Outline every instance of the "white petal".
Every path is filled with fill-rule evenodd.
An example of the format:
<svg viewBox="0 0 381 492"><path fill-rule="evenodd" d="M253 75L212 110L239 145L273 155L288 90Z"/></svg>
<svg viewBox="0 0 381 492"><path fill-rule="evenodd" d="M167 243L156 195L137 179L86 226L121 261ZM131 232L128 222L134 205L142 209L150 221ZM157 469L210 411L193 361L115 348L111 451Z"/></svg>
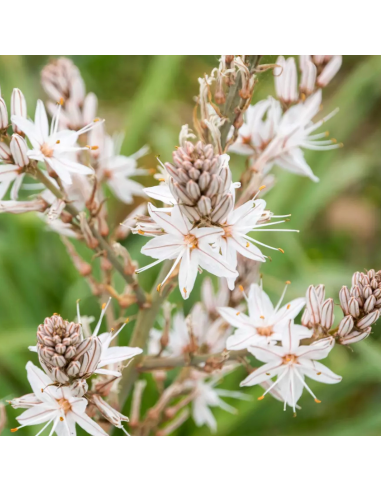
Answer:
<svg viewBox="0 0 381 492"><path fill-rule="evenodd" d="M38 135L39 141L46 142L48 138L49 133L49 129L48 120L44 104L41 100L38 100L37 103L35 115L35 128Z"/></svg>
<svg viewBox="0 0 381 492"><path fill-rule="evenodd" d="M110 364L118 363L131 358L142 353L142 349L137 347L129 347L113 347L109 348L102 354L101 359L98 365L99 368L103 367Z"/></svg>
<svg viewBox="0 0 381 492"><path fill-rule="evenodd" d="M301 367L300 370L302 372L308 377L317 381L327 384L335 384L341 382L342 377L336 374L327 367L319 362L310 360L310 359L299 358L298 361Z"/></svg>
<svg viewBox="0 0 381 492"><path fill-rule="evenodd" d="M173 205L177 203L175 198L173 196L168 185L163 184L163 185L154 186L152 187L146 188L145 187L143 191L150 197L154 199L159 200L166 204L170 204Z"/></svg>
<svg viewBox="0 0 381 492"><path fill-rule="evenodd" d="M277 361L267 363L255 370L247 377L240 383L240 386L251 386L262 383L270 379L279 374L283 367L283 361L278 359Z"/></svg>
<svg viewBox="0 0 381 492"><path fill-rule="evenodd" d="M46 403L53 404L54 397L55 393L55 388L52 381L44 372L29 361L26 366L28 380L37 398Z"/></svg>
<svg viewBox="0 0 381 492"><path fill-rule="evenodd" d="M17 421L22 425L36 425L50 420L59 414L59 410L51 407L49 404L42 403L30 408L17 417Z"/></svg>
<svg viewBox="0 0 381 492"><path fill-rule="evenodd" d="M161 236L156 237L147 242L147 244L142 248L141 252L146 255L156 259L173 259L177 257L181 250L185 248L184 243L180 237L170 234L166 234Z"/></svg>
<svg viewBox="0 0 381 492"><path fill-rule="evenodd" d="M73 410L69 412L72 419L75 422L87 432L91 435L96 436L108 436L108 434L94 421L85 413L78 413Z"/></svg>
<svg viewBox="0 0 381 492"><path fill-rule="evenodd" d="M297 349L295 353L298 357L312 359L317 360L326 358L329 353L333 347L335 342L331 336L330 338L323 339L313 343L308 346L301 346Z"/></svg>

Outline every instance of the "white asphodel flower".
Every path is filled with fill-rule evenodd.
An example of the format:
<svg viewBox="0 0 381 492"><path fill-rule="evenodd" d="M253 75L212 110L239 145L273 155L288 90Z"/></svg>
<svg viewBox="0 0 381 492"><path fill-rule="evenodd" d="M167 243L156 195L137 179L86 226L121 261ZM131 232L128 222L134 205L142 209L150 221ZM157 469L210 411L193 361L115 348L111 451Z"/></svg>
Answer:
<svg viewBox="0 0 381 492"><path fill-rule="evenodd" d="M284 410L287 404L296 412L296 405L302 394L304 388L310 393L316 403L320 402L305 381L305 376L326 384L335 384L340 382L342 378L334 373L328 368L317 361L326 357L334 345L334 338L330 337L315 342L310 345L300 346L300 339L290 321L283 333L282 338L282 346L251 346L247 349L259 360L266 363L251 373L246 379L241 382L239 386L250 386L267 382L277 375L277 380L273 382L259 399L262 400L268 392L277 387L284 400Z"/></svg>
<svg viewBox="0 0 381 492"><path fill-rule="evenodd" d="M254 243L275 250L283 252L282 248L276 248L265 244L249 236L248 233L253 232L257 232L262 229L271 232L277 231L280 232L300 232L296 230L284 229L270 229L267 227L285 222L285 220L264 223L259 221L265 216L266 201L254 198L234 210L230 212L225 222L222 226L224 230L224 234L220 238L220 245L222 254L226 262L233 268L237 268L237 253L255 261L266 262L266 257ZM228 278L228 284L230 289L234 289L235 278ZM286 217L288 216L276 216L270 215L270 217Z"/></svg>
<svg viewBox="0 0 381 492"><path fill-rule="evenodd" d="M149 151L149 147L145 146L131 156L126 156L120 155L122 140L123 135L117 135L113 138L106 136L104 146L98 161L100 165L97 171L97 175L100 180L106 181L108 185L117 198L127 204L132 204L134 195L140 196L144 195L143 185L129 178L136 176L147 175L147 170L137 168L137 160L146 155Z"/></svg>
<svg viewBox="0 0 381 492"><path fill-rule="evenodd" d="M314 124L312 120L320 110L322 99L322 94L320 89L304 101L292 106L282 115L280 103L269 98L269 102L261 101L247 112L247 124L242 126L237 142L230 149L239 154L252 155L255 160L255 167L260 170L269 171L274 164L292 173L308 177L314 181L319 181L304 158L303 149L320 150L336 149L342 146L333 139L321 140L327 133L312 134L337 112L336 110Z"/></svg>
<svg viewBox="0 0 381 492"><path fill-rule="evenodd" d="M260 285L252 284L250 288L247 300L249 315L240 312L235 309L227 307L218 308L218 311L223 318L233 326L237 328L234 334L228 338L226 346L228 350L242 350L254 345L269 345L281 340L284 332L290 320L293 320L299 313L306 303L305 298L298 298L281 307L289 281L285 287L275 309L269 297L263 290L262 283ZM312 331L302 326L294 325L294 332L301 338L311 338Z"/></svg>
<svg viewBox="0 0 381 492"><path fill-rule="evenodd" d="M187 299L192 290L200 267L219 277L231 277L235 278L238 274L234 267L230 267L219 253L212 249L211 244L216 242L223 233L222 228L214 227L193 228L190 222L181 212L180 207L176 206L170 209L170 216L167 212L159 211L149 203L148 210L153 221L166 232L166 234L153 238L142 248L141 252L158 260L138 270L137 274L167 259L175 260L168 274L158 287L158 290L166 281L180 262L179 279L179 287L183 298Z"/></svg>
<svg viewBox="0 0 381 492"><path fill-rule="evenodd" d="M43 102L38 99L35 116L35 123L22 116L12 116L12 121L19 129L25 133L34 149L28 151L28 157L45 163L66 183L71 184L72 180L70 174L73 173L85 174L86 175L95 173L92 169L73 160L72 154L82 150L90 150L86 147L82 149L76 145L77 140L80 135L87 132L97 124L103 123L100 121L94 122L77 131L64 130L58 131L59 115L61 106L59 105L56 113L52 121L50 131L46 111Z"/></svg>
<svg viewBox="0 0 381 492"><path fill-rule="evenodd" d="M220 382L221 376L215 377L209 380L206 380L204 374L193 372L193 380L188 381L192 389L194 391L195 395L192 401L192 416L197 426L207 425L211 432L215 433L217 430L217 422L210 408L220 408L235 415L238 411L232 406L226 403L221 397L225 397L244 400L249 400L252 398L238 391L233 391L216 388L216 385Z"/></svg>
<svg viewBox="0 0 381 492"><path fill-rule="evenodd" d="M92 436L109 436L104 430L86 414L87 399L73 396L69 387L57 387L43 371L35 366L32 362L28 362L26 367L28 379L34 394L30 394L20 399L15 399L15 408L28 408L17 419L21 425L11 431L15 432L23 427L31 425L36 425L45 423L44 427L36 434L39 435L51 424L50 436L55 432L59 436L76 436L76 423Z"/></svg>

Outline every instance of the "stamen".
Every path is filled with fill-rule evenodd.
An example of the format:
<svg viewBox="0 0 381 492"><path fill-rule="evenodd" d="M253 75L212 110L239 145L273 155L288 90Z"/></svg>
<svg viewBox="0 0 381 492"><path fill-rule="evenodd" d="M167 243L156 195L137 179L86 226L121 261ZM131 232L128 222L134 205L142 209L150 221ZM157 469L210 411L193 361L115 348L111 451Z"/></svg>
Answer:
<svg viewBox="0 0 381 492"><path fill-rule="evenodd" d="M240 314L240 312L236 312L236 316L239 316Z"/></svg>
<svg viewBox="0 0 381 492"><path fill-rule="evenodd" d="M283 249L282 248L278 248L278 252L279 251L284 254L285 253Z"/></svg>
<svg viewBox="0 0 381 492"><path fill-rule="evenodd" d="M99 320L95 329L93 333L93 336L97 336L98 333L104 316L107 309L111 301L111 297L110 297L107 303L102 305L102 311Z"/></svg>
<svg viewBox="0 0 381 492"><path fill-rule="evenodd" d="M56 144L60 144L60 140L58 140L57 139Z"/></svg>
<svg viewBox="0 0 381 492"><path fill-rule="evenodd" d="M61 415L60 420L62 423L64 420L64 419Z"/></svg>
<svg viewBox="0 0 381 492"><path fill-rule="evenodd" d="M18 428L13 428L11 429L10 429L12 433L14 433L18 431L20 429Z"/></svg>
<svg viewBox="0 0 381 492"><path fill-rule="evenodd" d="M161 283L160 282L157 286L157 292L159 292L161 287Z"/></svg>
<svg viewBox="0 0 381 492"><path fill-rule="evenodd" d="M263 396L258 397L259 402L260 401L264 399L265 397L265 395L261 395Z"/></svg>
<svg viewBox="0 0 381 492"><path fill-rule="evenodd" d="M322 402L316 398L315 399L314 401L319 404L320 403Z"/></svg>

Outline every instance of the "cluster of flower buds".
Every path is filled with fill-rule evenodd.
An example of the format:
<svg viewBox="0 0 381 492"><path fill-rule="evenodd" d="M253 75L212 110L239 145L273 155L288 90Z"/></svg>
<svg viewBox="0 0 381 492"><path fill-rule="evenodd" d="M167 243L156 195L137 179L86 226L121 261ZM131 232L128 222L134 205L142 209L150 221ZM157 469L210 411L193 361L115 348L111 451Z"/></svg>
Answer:
<svg viewBox="0 0 381 492"><path fill-rule="evenodd" d="M232 183L230 170L227 164L226 156L221 156L214 153L213 146L199 141L195 145L189 141L185 141L183 145L177 148L173 153L173 164L165 163L165 167L171 178L169 185L172 193L177 199L186 216L192 221L202 220L209 223L217 223L226 216L232 210L234 203L232 195L229 191Z"/></svg>
<svg viewBox="0 0 381 492"><path fill-rule="evenodd" d="M83 340L81 333L81 327L80 323L68 322L58 315L54 315L45 319L44 324L39 325L37 333L38 344L37 349L41 365L50 377L55 381L61 384L67 384L77 379L85 379L92 375L98 365L101 356L102 346L98 337L90 337ZM86 392L87 386L84 381L77 385L79 392L81 387Z"/></svg>
<svg viewBox="0 0 381 492"><path fill-rule="evenodd" d="M334 321L334 302L332 298L325 299L325 287L322 283L316 286L310 285L307 290L306 295L306 307L302 317L302 325L315 330L320 331L325 335L331 328Z"/></svg>
<svg viewBox="0 0 381 492"><path fill-rule="evenodd" d="M56 111L56 103L61 102L63 109L60 116L60 126L74 130L78 130L93 121L97 108L97 99L94 93L89 93L86 95L85 85L79 70L69 58L60 58L54 60L43 68L41 75L41 83L45 91L52 101L48 103L48 108L53 116Z"/></svg>
<svg viewBox="0 0 381 492"><path fill-rule="evenodd" d="M371 328L376 322L380 316L381 300L381 271L376 272L373 268L365 274L361 272L355 272L352 278L352 286L349 290L347 286L343 286L339 293L341 307L345 316L340 323L338 330L339 343L346 345L360 341L366 338L371 332Z"/></svg>

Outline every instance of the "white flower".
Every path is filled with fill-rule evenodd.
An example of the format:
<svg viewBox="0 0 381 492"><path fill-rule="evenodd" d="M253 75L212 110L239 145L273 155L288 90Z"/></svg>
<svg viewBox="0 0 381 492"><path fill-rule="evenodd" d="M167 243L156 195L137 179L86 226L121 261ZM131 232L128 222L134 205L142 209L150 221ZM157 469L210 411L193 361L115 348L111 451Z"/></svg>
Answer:
<svg viewBox="0 0 381 492"><path fill-rule="evenodd" d="M133 195L143 196L143 185L129 178L147 174L147 170L137 168L137 160L145 155L149 152L149 147L145 146L134 154L128 157L119 155L123 136L118 135L113 138L106 136L104 145L99 160L100 167L97 173L99 179L107 182L109 186L117 198L123 202L129 204L133 202Z"/></svg>
<svg viewBox="0 0 381 492"><path fill-rule="evenodd" d="M284 306L280 307L286 292L287 284L275 309L269 297L263 290L262 285L252 284L247 299L249 316L232 308L224 307L218 309L221 316L228 322L237 329L233 335L228 338L226 346L228 350L240 350L248 348L254 345L266 345L273 344L277 341L281 340L288 323L296 317L304 306L306 302L304 298L297 298ZM302 326L295 326L294 330L300 338L309 338L313 332Z"/></svg>
<svg viewBox="0 0 381 492"><path fill-rule="evenodd" d="M176 312L172 319L171 328L169 332L169 341L163 354L162 355L175 357L196 349L201 348L203 352L212 353L217 353L222 351L225 347L227 337L231 334L231 330L226 328L226 323L223 319L219 318L213 322L209 322L206 314L199 303L193 307L188 321L181 311ZM161 351L160 339L163 334L162 330L152 329L150 335L149 352L156 355Z"/></svg>
<svg viewBox="0 0 381 492"><path fill-rule="evenodd" d="M273 225L285 222L284 220L270 223L258 223L266 217L265 211L266 203L264 200L256 200L254 198L243 205L230 212L223 226L224 233L220 238L219 244L224 258L228 265L232 268L237 268L237 253L255 261L265 262L266 258L262 253L260 249L252 243L255 243L265 247L283 252L282 249L269 246L249 236L247 233L257 231L262 228L266 228L266 231L280 231L276 229L267 229L267 227ZM235 278L229 278L228 283L230 290L234 289ZM282 232L300 232L295 230L283 229ZM276 217L271 214L270 217Z"/></svg>
<svg viewBox="0 0 381 492"><path fill-rule="evenodd" d="M195 380L188 382L195 392L195 396L192 402L192 416L197 426L207 425L211 432L215 433L217 430L217 422L210 408L218 407L232 414L236 414L237 410L233 407L225 402L221 397L226 397L244 400L250 400L250 397L238 391L232 391L214 388L220 380L221 376L219 376L210 380L206 380L204 375L194 372L192 376Z"/></svg>
<svg viewBox="0 0 381 492"><path fill-rule="evenodd" d="M58 131L60 105L52 121L50 131L46 111L43 102L38 99L36 110L34 123L23 116L12 116L12 122L27 135L33 147L33 150L28 151L28 157L45 163L51 167L64 182L69 184L72 182L70 173L89 174L93 174L93 170L73 160L70 154L77 152L82 149L76 146L77 139L80 135L90 130L94 125L101 122L92 123L78 131L74 131L66 130Z"/></svg>
<svg viewBox="0 0 381 492"><path fill-rule="evenodd" d="M282 346L251 346L248 350L259 360L266 363L251 373L246 379L241 382L239 386L250 386L268 381L277 375L277 379L259 399L263 399L265 395L275 387L279 389L284 400L284 407L288 404L295 412L297 403L305 387L318 404L320 402L305 381L305 376L320 382L328 384L335 384L340 382L342 378L317 361L326 357L334 345L334 339L330 337L315 342L310 345L299 346L300 340L290 321L288 326L284 331L282 337Z"/></svg>
<svg viewBox="0 0 381 492"><path fill-rule="evenodd" d="M228 277L235 277L239 274L225 262L221 255L213 250L209 244L216 242L223 232L222 228L212 227L192 228L190 221L182 214L179 207L175 206L170 209L171 215L161 211L149 204L148 209L150 216L157 225L167 233L152 239L141 249L143 254L157 259L157 261L138 270L137 274L165 260L174 259L173 266L168 274L158 287L163 285L180 262L179 279L179 287L183 298L187 299L192 290L200 267L217 276Z"/></svg>
<svg viewBox="0 0 381 492"><path fill-rule="evenodd" d="M15 403L18 409L23 405L23 408L29 408L16 419L22 425L12 431L14 432L25 426L46 423L37 435L39 435L52 423L50 435L54 432L59 436L75 436L76 432L75 425L77 424L90 434L94 436L108 436L99 425L90 418L86 413L87 400L84 398L74 397L69 387L56 387L51 380L45 373L29 361L26 366L28 379L34 393L33 395L27 395L21 399L17 399Z"/></svg>
<svg viewBox="0 0 381 492"><path fill-rule="evenodd" d="M293 173L308 177L314 181L318 181L305 159L302 149L323 150L328 150L342 147L333 140L320 140L326 133L310 135L338 111L334 111L316 123L311 123L314 116L319 112L322 98L321 89L303 101L291 107L281 116L279 102L270 101L266 106L266 100L255 104L254 109L247 112L247 124L241 127L238 141L231 146L231 150L239 154L252 155L255 159L255 166L257 170L269 171L274 164Z"/></svg>

